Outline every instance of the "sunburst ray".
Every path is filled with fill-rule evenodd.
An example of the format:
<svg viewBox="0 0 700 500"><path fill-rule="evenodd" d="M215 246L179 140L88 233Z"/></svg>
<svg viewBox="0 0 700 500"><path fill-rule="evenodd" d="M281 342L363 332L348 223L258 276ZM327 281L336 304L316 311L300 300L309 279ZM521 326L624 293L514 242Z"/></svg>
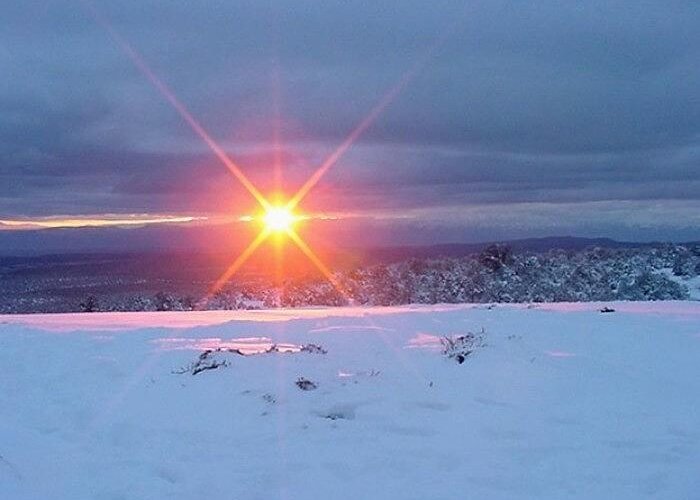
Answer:
<svg viewBox="0 0 700 500"><path fill-rule="evenodd" d="M317 268L322 274L341 295L347 300L350 305L354 304L354 299L340 283L334 275L313 251L303 240L293 228L290 228L287 232L290 238L301 250Z"/></svg>
<svg viewBox="0 0 700 500"><path fill-rule="evenodd" d="M418 56L414 63L382 97L362 120L356 126L341 144L335 149L289 201L288 208L293 209L303 200L310 191L340 159L361 135L372 125L400 94L409 83L417 77L437 51L454 32L458 26L457 19L431 44Z"/></svg>
<svg viewBox="0 0 700 500"><path fill-rule="evenodd" d="M135 66L174 109L188 125L203 141L221 162L247 190L263 208L267 209L271 206L262 194L248 178L239 167L226 153L223 149L211 136L208 132L179 99L166 83L153 71L139 52L116 30L105 16L100 13L92 3L87 0L82 1L98 24L104 28L115 43L128 57Z"/></svg>
<svg viewBox="0 0 700 500"><path fill-rule="evenodd" d="M207 296L208 299L222 289L235 273L239 270L258 248L268 237L272 233L267 229L263 229L258 235L217 280L210 289Z"/></svg>

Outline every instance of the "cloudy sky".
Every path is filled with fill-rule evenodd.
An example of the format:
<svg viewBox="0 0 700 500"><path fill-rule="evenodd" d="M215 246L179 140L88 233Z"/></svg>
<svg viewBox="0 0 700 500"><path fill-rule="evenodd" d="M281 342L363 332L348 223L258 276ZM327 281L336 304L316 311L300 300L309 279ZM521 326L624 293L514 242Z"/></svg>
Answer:
<svg viewBox="0 0 700 500"><path fill-rule="evenodd" d="M0 30L0 222L5 229L64 219L116 220L173 218L176 222L218 221L252 212L255 202L144 73L144 67L163 82L263 193L293 193L365 119L366 128L302 202L301 209L335 217L335 225L364 226L406 242L467 241L547 235L607 236L622 239L700 239L700 12L695 2L592 1L584 2L419 1L193 0L148 1L27 0L3 5Z"/></svg>

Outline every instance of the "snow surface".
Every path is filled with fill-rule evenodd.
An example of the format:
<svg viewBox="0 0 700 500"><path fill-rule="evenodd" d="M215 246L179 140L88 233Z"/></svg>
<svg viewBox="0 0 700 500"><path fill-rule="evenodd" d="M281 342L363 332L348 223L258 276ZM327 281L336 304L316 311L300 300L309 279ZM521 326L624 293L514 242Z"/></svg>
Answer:
<svg viewBox="0 0 700 500"><path fill-rule="evenodd" d="M532 306L438 306L184 313L130 313L71 315L0 316L0 499L9 499L321 499L532 499L700 499L700 302L669 302L665 303L551 304ZM486 341L460 364L442 355L440 337L479 333L483 327ZM195 375L175 373L195 362L203 348L242 348L247 355L214 353L229 365ZM322 346L328 354L301 352L261 352L278 343L294 351L310 342ZM318 385L315 390L302 391L295 383L302 377ZM612 306L617 312L600 314L602 305Z"/></svg>

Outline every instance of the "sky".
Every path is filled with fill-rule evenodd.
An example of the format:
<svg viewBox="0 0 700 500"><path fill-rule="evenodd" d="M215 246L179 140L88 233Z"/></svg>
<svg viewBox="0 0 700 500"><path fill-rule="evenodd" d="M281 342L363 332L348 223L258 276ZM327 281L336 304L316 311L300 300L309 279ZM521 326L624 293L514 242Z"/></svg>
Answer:
<svg viewBox="0 0 700 500"><path fill-rule="evenodd" d="M238 219L256 211L256 202L173 106L174 97L263 193L290 197L344 142L349 146L299 205L299 210L321 216L330 238L413 244L478 241L552 235L602 236L625 240L700 240L700 10L695 2L591 1L587 2L417 1L212 0L208 2L128 0L105 2L86 0L27 0L4 5L0 27L0 228L4 232L65 225L246 224Z"/></svg>

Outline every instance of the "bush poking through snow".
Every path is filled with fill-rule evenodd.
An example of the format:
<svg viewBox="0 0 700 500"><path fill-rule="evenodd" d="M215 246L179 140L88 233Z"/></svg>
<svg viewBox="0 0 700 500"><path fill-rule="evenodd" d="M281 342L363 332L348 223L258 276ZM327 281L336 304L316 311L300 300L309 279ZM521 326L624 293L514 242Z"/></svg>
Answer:
<svg viewBox="0 0 700 500"><path fill-rule="evenodd" d="M211 370L222 367L227 367L231 363L226 359L216 359L217 355L219 358L228 354L240 356L250 356L277 353L283 354L297 352L286 347L273 344L270 347L263 351L251 353L246 353L236 348L224 348L208 349L202 352L196 361L182 368L173 371L174 374L182 374L189 373L196 375L204 371ZM327 350L317 344L309 343L301 346L298 352L303 352L315 354L327 354Z"/></svg>
<svg viewBox="0 0 700 500"><path fill-rule="evenodd" d="M303 377L299 377L295 383L296 386L300 389L304 391L308 391L317 389L317 384L312 381L307 379Z"/></svg>
<svg viewBox="0 0 700 500"><path fill-rule="evenodd" d="M469 332L463 335L455 336L445 336L440 339L443 348L441 353L450 359L454 359L458 364L462 364L476 349L485 346L485 330L483 329L477 334Z"/></svg>
<svg viewBox="0 0 700 500"><path fill-rule="evenodd" d="M327 350L325 349L321 346L313 343L309 343L301 346L300 352L304 352L314 354L327 354Z"/></svg>
<svg viewBox="0 0 700 500"><path fill-rule="evenodd" d="M204 371L216 369L222 367L227 367L229 363L225 360L221 361L213 360L203 363L199 363L192 368L192 375L196 375Z"/></svg>
<svg viewBox="0 0 700 500"><path fill-rule="evenodd" d="M224 359L216 359L215 355L223 351L220 348L215 350L206 350L202 352L196 361L185 367L175 371L172 373L181 374L189 373L193 376L205 371L221 368L229 366L229 362ZM229 350L227 352L234 352L234 350ZM240 355L240 351L235 350Z"/></svg>

